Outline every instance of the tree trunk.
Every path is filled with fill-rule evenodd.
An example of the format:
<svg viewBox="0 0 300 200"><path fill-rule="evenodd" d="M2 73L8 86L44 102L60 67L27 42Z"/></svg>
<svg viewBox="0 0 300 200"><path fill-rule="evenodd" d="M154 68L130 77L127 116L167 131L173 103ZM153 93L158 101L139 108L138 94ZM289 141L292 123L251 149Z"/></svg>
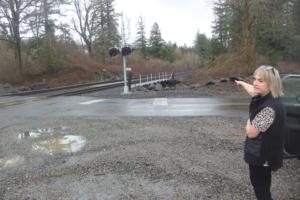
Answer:
<svg viewBox="0 0 300 200"><path fill-rule="evenodd" d="M22 60L21 43L20 31L19 24L20 26L19 20L19 16L16 12L16 18L14 22L14 28L13 26L14 31L15 41L15 54L18 67L18 71L20 76L23 77L23 64Z"/></svg>
<svg viewBox="0 0 300 200"><path fill-rule="evenodd" d="M16 47L15 52L16 50L16 59L18 63L18 71L20 76L23 77L23 64L22 59L21 46L19 38L17 42L16 40Z"/></svg>
<svg viewBox="0 0 300 200"><path fill-rule="evenodd" d="M250 7L249 2L250 1L246 0L244 6L244 16L243 35L243 44L244 54L246 61L249 70L252 70L254 66L253 59L253 50L251 38L251 32L252 20L250 14Z"/></svg>

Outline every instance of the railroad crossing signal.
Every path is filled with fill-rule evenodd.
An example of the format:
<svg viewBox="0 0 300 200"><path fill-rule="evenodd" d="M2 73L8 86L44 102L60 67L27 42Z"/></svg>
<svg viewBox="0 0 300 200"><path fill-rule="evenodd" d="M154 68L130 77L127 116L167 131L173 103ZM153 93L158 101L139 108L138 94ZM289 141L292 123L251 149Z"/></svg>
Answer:
<svg viewBox="0 0 300 200"><path fill-rule="evenodd" d="M126 56L132 53L133 49L131 47L125 46L126 47L122 47L121 49L114 47L110 48L108 52L110 57L114 57L119 55L124 56Z"/></svg>
<svg viewBox="0 0 300 200"><path fill-rule="evenodd" d="M110 57L112 57L116 56L120 54L120 52L119 48L113 47L111 49L110 47L108 54L109 52Z"/></svg>
<svg viewBox="0 0 300 200"><path fill-rule="evenodd" d="M127 79L126 72L128 68L127 67L127 56L132 53L133 49L130 47L124 45L121 49L119 48L114 47L110 48L108 52L110 57L114 57L120 54L122 56L123 60L123 65L124 81L124 94L128 94L129 92L129 88L127 84Z"/></svg>
<svg viewBox="0 0 300 200"><path fill-rule="evenodd" d="M122 56L126 56L130 54L131 54L132 50L130 47L126 46L127 47L123 47L121 50L121 52Z"/></svg>

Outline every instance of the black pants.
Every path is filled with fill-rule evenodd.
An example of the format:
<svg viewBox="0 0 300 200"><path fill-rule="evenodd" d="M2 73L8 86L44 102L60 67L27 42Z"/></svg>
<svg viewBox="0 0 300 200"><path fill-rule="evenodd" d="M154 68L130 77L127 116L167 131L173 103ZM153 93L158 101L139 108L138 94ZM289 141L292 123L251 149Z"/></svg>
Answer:
<svg viewBox="0 0 300 200"><path fill-rule="evenodd" d="M252 186L253 186L255 194L258 200L272 200L270 189L271 187L271 169L270 167L260 166L249 165L250 178Z"/></svg>

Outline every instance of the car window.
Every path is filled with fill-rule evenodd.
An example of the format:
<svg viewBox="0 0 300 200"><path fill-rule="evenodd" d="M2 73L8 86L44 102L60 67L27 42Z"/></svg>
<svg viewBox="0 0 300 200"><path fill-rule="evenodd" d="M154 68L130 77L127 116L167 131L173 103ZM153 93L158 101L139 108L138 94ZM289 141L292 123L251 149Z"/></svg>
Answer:
<svg viewBox="0 0 300 200"><path fill-rule="evenodd" d="M283 76L282 80L284 91L283 102L286 104L290 104L300 106L300 74L291 74Z"/></svg>

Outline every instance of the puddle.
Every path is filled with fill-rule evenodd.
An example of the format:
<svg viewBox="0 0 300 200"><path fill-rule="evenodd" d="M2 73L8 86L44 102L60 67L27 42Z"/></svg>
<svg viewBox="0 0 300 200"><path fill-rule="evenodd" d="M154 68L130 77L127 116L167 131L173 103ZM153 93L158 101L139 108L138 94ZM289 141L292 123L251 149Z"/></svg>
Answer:
<svg viewBox="0 0 300 200"><path fill-rule="evenodd" d="M51 135L56 132L63 133L70 128L66 127L56 127L54 128L41 128L28 131L24 131L24 132L18 134L18 138L20 139L33 138L37 138L44 134Z"/></svg>
<svg viewBox="0 0 300 200"><path fill-rule="evenodd" d="M18 138L20 139L31 138L37 138L41 136L41 133L32 131L25 131L25 132L18 134Z"/></svg>
<svg viewBox="0 0 300 200"><path fill-rule="evenodd" d="M86 142L86 141L85 137L81 136L70 135L66 135L66 136L54 138L51 138L51 139L38 142L33 145L33 149L37 151L39 151L52 155L58 153L63 153L67 152L68 153L72 153L80 151L85 146Z"/></svg>
<svg viewBox="0 0 300 200"><path fill-rule="evenodd" d="M16 156L11 158L6 157L4 158L0 158L0 170L4 168L13 167L21 165L25 162L25 158L21 156L17 156L19 155Z"/></svg>

